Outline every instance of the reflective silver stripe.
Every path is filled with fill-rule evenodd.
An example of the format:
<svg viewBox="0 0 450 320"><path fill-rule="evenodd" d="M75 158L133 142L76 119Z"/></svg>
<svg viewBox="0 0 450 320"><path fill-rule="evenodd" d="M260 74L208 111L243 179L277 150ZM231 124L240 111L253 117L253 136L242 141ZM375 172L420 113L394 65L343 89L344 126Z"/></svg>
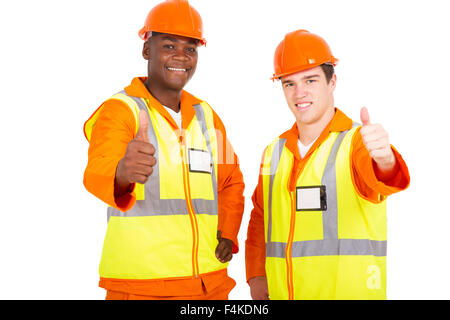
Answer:
<svg viewBox="0 0 450 320"><path fill-rule="evenodd" d="M330 151L321 181L322 185L326 186L327 204L327 210L322 212L323 216L323 239L338 239L338 218L336 180L336 170L335 165L337 154L342 142L349 130L339 133ZM352 127L358 126L359 124L353 121Z"/></svg>
<svg viewBox="0 0 450 320"><path fill-rule="evenodd" d="M206 141L207 148L211 158L211 163L213 164L211 173L213 192L214 196L214 200L203 200L209 202L213 208L213 212L218 213L218 201L217 203L218 197L217 190L218 190L214 163L215 163L212 151L211 143L208 129L207 128L206 120L202 106L199 104L193 106L196 112L196 117Z"/></svg>
<svg viewBox="0 0 450 320"><path fill-rule="evenodd" d="M278 140L275 145L272 152L270 170L269 192L268 205L268 223L267 238L267 242L271 242L272 220L272 199L273 183L275 174L279 165L280 160L281 156L286 140L285 138Z"/></svg>
<svg viewBox="0 0 450 320"><path fill-rule="evenodd" d="M124 212L112 207L108 207L107 214L108 222L111 216L120 217L136 217L153 216L176 215L189 215L185 199L161 199L160 194L160 185L159 162L157 161L152 173L145 185L145 200L137 200L133 208L126 212ZM191 199L193 208L196 214L218 215L217 192L217 184L214 173L212 176L214 192L214 200L198 199ZM155 158L158 159L159 150L157 137L145 102L141 98L129 96L136 102L140 109L146 111L149 117L150 123L148 131L149 142L155 147ZM209 142L210 140L205 135L209 149L211 149ZM125 91L121 91L120 93L127 95ZM205 134L204 130L201 131Z"/></svg>
<svg viewBox="0 0 450 320"><path fill-rule="evenodd" d="M323 239L338 239L338 226L337 201L336 178L336 172L335 163L337 154L343 140L345 136L348 131L344 131L339 133L330 151L321 181L322 185L326 186L327 206L327 210L322 211L323 223Z"/></svg>
<svg viewBox="0 0 450 320"><path fill-rule="evenodd" d="M300 241L292 243L292 251L291 253L293 258L302 257L321 256L344 255L362 255L385 256L387 255L387 241L379 241L364 239L331 239L327 240L322 240ZM266 257L285 258L287 244L280 242L272 242L266 244Z"/></svg>
<svg viewBox="0 0 450 320"><path fill-rule="evenodd" d="M146 189L146 201L137 201L131 210L123 212L112 207L108 207L107 213L108 217L108 221L111 216L122 217L136 217L153 216L176 215L188 215L188 212L185 199L159 199L147 200L148 193ZM197 214L217 215L216 208L211 200L197 199L192 199L192 203L194 211Z"/></svg>
<svg viewBox="0 0 450 320"><path fill-rule="evenodd" d="M291 257L298 257L336 255L363 255L386 256L387 252L387 241L378 241L366 239L338 239L337 191L336 184L336 167L335 169L336 156L344 138L348 131L344 131L339 133L330 151L321 181L322 185L326 185L327 203L327 210L322 212L323 220L323 240L298 241L292 243ZM268 203L268 226L266 248L266 257L272 257L285 258L287 243L271 241L273 180L279 165L279 161L285 141L282 142L281 150L275 150L280 143L280 138L275 146L272 154L271 167L271 175L269 184ZM353 127L357 126L357 123L353 123Z"/></svg>

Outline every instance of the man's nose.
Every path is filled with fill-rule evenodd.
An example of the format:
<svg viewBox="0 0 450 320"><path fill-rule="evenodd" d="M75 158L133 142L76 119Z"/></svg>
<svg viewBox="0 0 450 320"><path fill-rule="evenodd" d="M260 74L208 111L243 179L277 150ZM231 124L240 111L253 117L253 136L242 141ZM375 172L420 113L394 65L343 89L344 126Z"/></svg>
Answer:
<svg viewBox="0 0 450 320"><path fill-rule="evenodd" d="M301 84L297 84L297 85L295 89L295 94L296 98L302 98L306 96L307 96L307 90L305 86Z"/></svg>
<svg viewBox="0 0 450 320"><path fill-rule="evenodd" d="M188 60L188 56L187 56L185 51L184 48L177 48L173 57L174 59L184 61Z"/></svg>

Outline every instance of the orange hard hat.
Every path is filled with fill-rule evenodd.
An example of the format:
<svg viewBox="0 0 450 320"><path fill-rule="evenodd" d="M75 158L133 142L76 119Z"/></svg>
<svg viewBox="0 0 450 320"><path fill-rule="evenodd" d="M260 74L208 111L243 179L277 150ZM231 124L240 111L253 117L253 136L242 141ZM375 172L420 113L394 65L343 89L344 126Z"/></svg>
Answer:
<svg viewBox="0 0 450 320"><path fill-rule="evenodd" d="M315 67L325 63L329 63L336 67L338 60L333 56L329 47L325 40L317 35L313 34L306 30L297 30L287 34L276 49L274 59L274 68L275 72L271 79L274 80L284 76Z"/></svg>
<svg viewBox="0 0 450 320"><path fill-rule="evenodd" d="M139 36L146 41L148 32L157 32L178 35L196 39L199 39L201 45L206 45L206 41L203 37L203 30L202 21L199 13L189 4L187 0L167 0L155 6L149 13L146 19L144 27L139 32Z"/></svg>

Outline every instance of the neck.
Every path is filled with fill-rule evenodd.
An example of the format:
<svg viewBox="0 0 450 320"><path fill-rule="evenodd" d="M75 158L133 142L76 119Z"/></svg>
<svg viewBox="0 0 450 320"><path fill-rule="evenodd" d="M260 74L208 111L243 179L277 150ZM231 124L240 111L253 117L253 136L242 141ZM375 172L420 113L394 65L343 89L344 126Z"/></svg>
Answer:
<svg viewBox="0 0 450 320"><path fill-rule="evenodd" d="M151 78L148 78L145 83L145 85L152 96L156 99L163 105L171 109L176 112L179 112L180 108L180 104L182 92L182 90L174 90L163 88L157 84L148 80Z"/></svg>
<svg viewBox="0 0 450 320"><path fill-rule="evenodd" d="M299 139L303 145L308 145L318 137L319 137L322 132L333 118L335 114L335 108L333 107L327 110L322 116L321 118L316 121L312 123L307 123L301 122L297 120L297 125L299 133Z"/></svg>

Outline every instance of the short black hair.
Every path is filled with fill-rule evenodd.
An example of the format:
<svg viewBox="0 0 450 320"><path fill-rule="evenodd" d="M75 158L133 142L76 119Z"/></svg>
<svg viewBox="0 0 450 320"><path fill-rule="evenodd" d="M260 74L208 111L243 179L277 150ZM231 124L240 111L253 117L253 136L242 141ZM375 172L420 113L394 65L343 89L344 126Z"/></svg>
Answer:
<svg viewBox="0 0 450 320"><path fill-rule="evenodd" d="M147 37L146 41L150 41L151 38L158 35L162 34L163 33L152 31L151 31L147 33L152 35L151 36L147 36Z"/></svg>
<svg viewBox="0 0 450 320"><path fill-rule="evenodd" d="M153 31L150 33L152 33L151 37L148 37L147 40L148 42L151 38L152 37L165 34L170 35L169 33L165 33ZM200 40L192 38L198 46Z"/></svg>
<svg viewBox="0 0 450 320"><path fill-rule="evenodd" d="M334 74L334 66L332 64L328 63L323 63L325 64L320 65L325 75L327 82L328 83L329 83L331 79Z"/></svg>
<svg viewBox="0 0 450 320"><path fill-rule="evenodd" d="M152 36L156 36L164 33L153 31L152 32Z"/></svg>

